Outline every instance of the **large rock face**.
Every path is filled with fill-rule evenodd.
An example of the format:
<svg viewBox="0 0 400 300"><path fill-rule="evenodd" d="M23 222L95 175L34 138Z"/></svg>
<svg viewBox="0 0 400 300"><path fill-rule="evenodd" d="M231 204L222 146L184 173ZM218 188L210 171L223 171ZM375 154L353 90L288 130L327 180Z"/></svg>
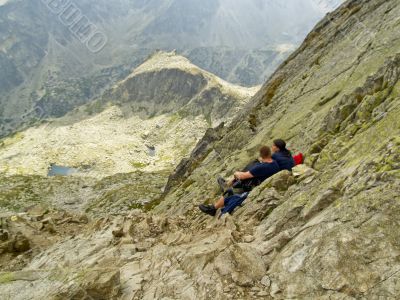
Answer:
<svg viewBox="0 0 400 300"><path fill-rule="evenodd" d="M78 299L101 294L106 298L135 299L260 299L397 299L400 292L399 264L400 246L399 242L400 184L399 158L400 112L399 77L400 73L399 4L397 0L352 0L320 22L301 46L277 71L227 128L209 132L199 143L188 160L184 161L170 178L170 183L162 201L152 212L128 211L115 218L107 218L93 224L85 233L56 244L34 258L22 272L9 272L0 274L1 294L13 299L64 297ZM196 207L198 203L213 199L219 193L214 179L218 174L227 175L253 158L258 147L278 137L287 139L291 148L305 152L307 166L298 167L293 174L282 172L269 179L251 193L244 205L232 215L213 219L200 213Z"/></svg>

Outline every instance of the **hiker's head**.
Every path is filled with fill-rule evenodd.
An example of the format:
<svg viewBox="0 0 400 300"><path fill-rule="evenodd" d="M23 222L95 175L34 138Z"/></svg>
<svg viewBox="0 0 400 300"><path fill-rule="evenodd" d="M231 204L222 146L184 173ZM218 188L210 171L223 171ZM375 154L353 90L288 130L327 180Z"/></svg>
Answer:
<svg viewBox="0 0 400 300"><path fill-rule="evenodd" d="M271 158L271 153L272 155L270 147L266 146L262 146L264 147L261 147L259 151L260 155L260 156L262 159L266 159Z"/></svg>
<svg viewBox="0 0 400 300"><path fill-rule="evenodd" d="M280 139L277 139L273 141L272 150L274 153L279 152L287 152L288 150L286 148L286 142L284 140Z"/></svg>

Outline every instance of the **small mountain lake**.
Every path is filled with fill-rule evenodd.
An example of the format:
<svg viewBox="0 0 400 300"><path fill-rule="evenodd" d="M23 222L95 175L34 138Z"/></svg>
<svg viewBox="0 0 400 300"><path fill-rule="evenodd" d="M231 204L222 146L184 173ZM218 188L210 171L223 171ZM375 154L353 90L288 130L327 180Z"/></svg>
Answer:
<svg viewBox="0 0 400 300"><path fill-rule="evenodd" d="M78 170L77 169L53 164L49 166L48 172L48 176L52 177L53 176L68 176L78 172Z"/></svg>

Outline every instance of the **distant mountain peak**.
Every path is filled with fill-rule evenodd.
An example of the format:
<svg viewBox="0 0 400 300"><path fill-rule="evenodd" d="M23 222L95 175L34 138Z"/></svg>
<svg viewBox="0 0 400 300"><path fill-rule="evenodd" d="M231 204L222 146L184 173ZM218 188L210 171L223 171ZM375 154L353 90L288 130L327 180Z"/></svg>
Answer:
<svg viewBox="0 0 400 300"><path fill-rule="evenodd" d="M200 71L200 68L191 63L188 59L182 56L177 54L176 51L167 52L163 51L157 51L148 57L149 58L142 64L134 70L131 76L134 76L144 72L159 71L165 69L178 69L187 71L191 70L195 70Z"/></svg>
<svg viewBox="0 0 400 300"><path fill-rule="evenodd" d="M227 89L232 89L236 91L241 91L245 92L251 91L251 94L253 94L255 90L259 90L259 86L249 88L236 85L232 84L205 70L192 63L189 59L179 54L175 51L165 52L167 51L156 51L145 60L141 65L134 69L132 73L124 80L117 84L118 86L124 83L128 80L132 78L141 74L147 73L164 71L169 70L179 70L188 74L197 75L201 75L207 80Z"/></svg>

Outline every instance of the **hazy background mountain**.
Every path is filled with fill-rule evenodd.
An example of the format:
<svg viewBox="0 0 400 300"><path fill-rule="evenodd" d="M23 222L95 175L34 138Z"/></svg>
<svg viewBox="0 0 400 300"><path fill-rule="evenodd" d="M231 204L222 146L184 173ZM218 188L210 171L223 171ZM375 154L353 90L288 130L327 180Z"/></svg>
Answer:
<svg viewBox="0 0 400 300"><path fill-rule="evenodd" d="M335 7L341 1L301 0L280 1L276 0L203 0L164 0L104 1L84 0L61 6L59 1L33 0L2 0L0 4L0 115L1 135L6 135L22 123L31 123L45 116L60 117L75 107L86 103L98 95L111 84L123 78L155 50L176 50L201 67L233 83L249 86L260 84L301 41L316 22L329 10ZM97 32L106 42L104 47L95 48L96 52L78 39L86 36L91 32ZM92 22L93 27L76 32L80 24L78 20Z"/></svg>

